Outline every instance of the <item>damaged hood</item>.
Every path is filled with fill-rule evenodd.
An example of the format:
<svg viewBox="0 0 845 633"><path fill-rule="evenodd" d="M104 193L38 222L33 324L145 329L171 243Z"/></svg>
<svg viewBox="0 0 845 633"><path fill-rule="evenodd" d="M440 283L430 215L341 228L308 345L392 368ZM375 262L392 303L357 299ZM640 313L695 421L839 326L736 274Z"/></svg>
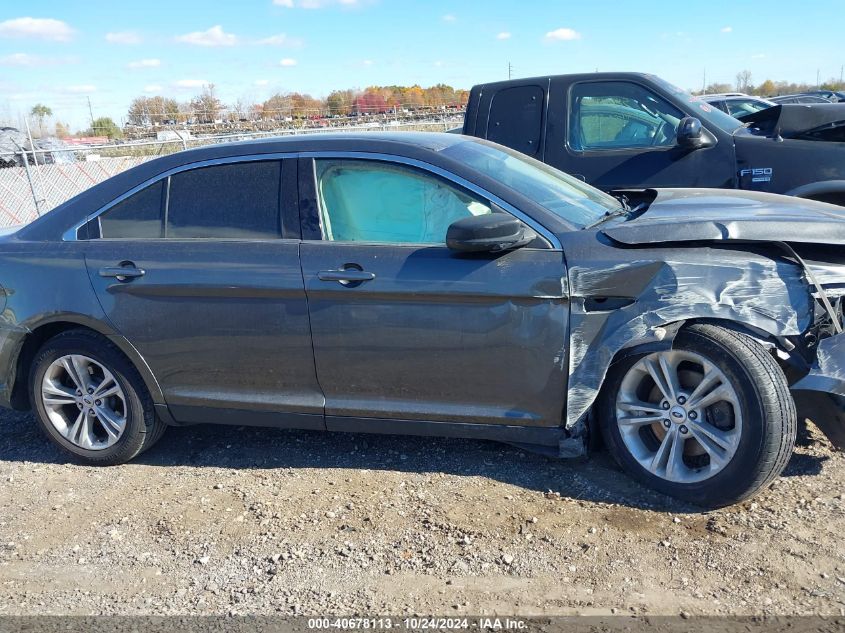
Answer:
<svg viewBox="0 0 845 633"><path fill-rule="evenodd" d="M831 103L829 104L784 104L771 107L740 117L739 120L747 124L751 131L768 136L780 135L784 138L794 138L828 125L835 124L845 124L845 103Z"/></svg>
<svg viewBox="0 0 845 633"><path fill-rule="evenodd" d="M734 240L845 245L845 207L798 198L765 193L736 190L708 189L660 189L648 210L635 218L601 228L603 233L617 242L630 245L652 244L675 242Z"/></svg>

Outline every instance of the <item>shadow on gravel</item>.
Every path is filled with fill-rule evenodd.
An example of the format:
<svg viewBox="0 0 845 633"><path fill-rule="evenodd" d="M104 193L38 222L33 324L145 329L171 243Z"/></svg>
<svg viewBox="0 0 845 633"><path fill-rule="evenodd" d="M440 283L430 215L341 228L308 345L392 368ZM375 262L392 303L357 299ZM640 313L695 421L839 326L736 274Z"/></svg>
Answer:
<svg viewBox="0 0 845 633"><path fill-rule="evenodd" d="M661 495L639 485L625 475L605 452L596 453L588 459L562 460L547 457L495 442L444 438L351 434L249 427L201 425L170 428L158 445L132 462L157 467L188 466L198 468L261 469L312 469L319 468L417 473L444 473L456 476L485 478L532 491L585 501L612 504L647 510L685 513L700 512L699 508ZM31 415L4 411L0 415L0 462L17 461L52 463L73 463L73 459L52 445L41 433ZM825 458L795 453L784 476L816 474Z"/></svg>

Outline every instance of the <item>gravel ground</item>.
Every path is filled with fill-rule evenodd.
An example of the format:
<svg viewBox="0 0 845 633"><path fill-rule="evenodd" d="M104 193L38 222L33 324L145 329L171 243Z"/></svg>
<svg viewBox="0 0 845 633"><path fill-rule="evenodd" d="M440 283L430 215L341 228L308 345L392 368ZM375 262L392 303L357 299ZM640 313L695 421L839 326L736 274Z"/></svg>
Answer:
<svg viewBox="0 0 845 633"><path fill-rule="evenodd" d="M41 436L30 414L0 413L0 614L521 614L691 614L845 615L845 459L811 426L782 478L752 502L706 514L632 484L602 453L586 461L558 461L489 442L203 426L169 430L160 444L130 465L107 468L84 467L70 461Z"/></svg>

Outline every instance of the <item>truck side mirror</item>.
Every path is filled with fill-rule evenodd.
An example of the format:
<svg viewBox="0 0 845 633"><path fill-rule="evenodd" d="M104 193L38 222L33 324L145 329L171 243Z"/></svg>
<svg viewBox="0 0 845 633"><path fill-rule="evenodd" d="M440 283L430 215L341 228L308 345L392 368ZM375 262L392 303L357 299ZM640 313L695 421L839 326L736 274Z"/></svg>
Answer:
<svg viewBox="0 0 845 633"><path fill-rule="evenodd" d="M677 142L679 146L689 149L697 149L706 145L706 140L703 134L701 122L698 118L689 116L682 118L678 126L677 137Z"/></svg>

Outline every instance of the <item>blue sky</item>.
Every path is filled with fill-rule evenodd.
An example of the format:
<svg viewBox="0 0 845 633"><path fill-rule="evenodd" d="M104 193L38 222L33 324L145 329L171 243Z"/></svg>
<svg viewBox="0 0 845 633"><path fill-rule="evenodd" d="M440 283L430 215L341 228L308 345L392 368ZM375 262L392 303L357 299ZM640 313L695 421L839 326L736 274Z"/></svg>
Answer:
<svg viewBox="0 0 845 633"><path fill-rule="evenodd" d="M841 33L843 0L816 0L802 3L780 0L741 4L719 0L683 2L656 0L650 2L534 0L424 0L241 0L233 3L195 0L129 2L89 0L41 0L35 4L0 0L0 119L14 122L37 101L50 106L57 117L77 128L87 125L89 96L95 116L111 116L120 123L133 96L162 93L182 101L199 92L203 82L213 82L225 103L241 98L261 101L278 91L301 91L323 96L335 88L362 87L374 84L433 84L441 82L467 88L475 83L506 78L509 61L517 76L604 70L635 70L655 73L683 87L699 87L706 68L707 81L733 82L737 71L749 69L756 83L768 78L815 82L817 69L823 79L839 75L845 56Z"/></svg>

